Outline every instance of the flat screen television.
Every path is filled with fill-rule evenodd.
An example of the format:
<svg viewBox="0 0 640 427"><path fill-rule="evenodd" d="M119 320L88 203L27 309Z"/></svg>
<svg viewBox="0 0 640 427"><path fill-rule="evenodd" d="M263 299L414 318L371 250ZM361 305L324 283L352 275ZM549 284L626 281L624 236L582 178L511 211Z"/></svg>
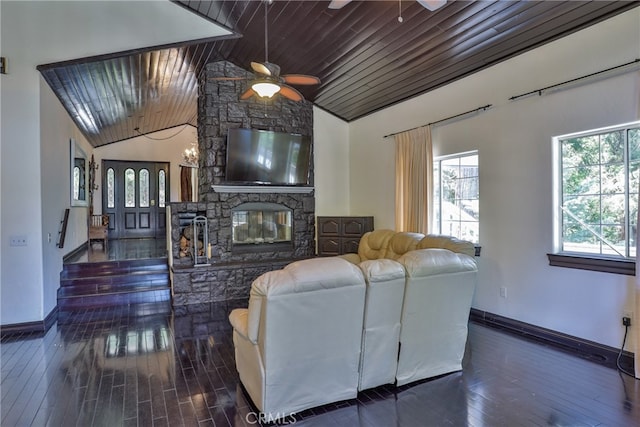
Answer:
<svg viewBox="0 0 640 427"><path fill-rule="evenodd" d="M309 174L311 154L311 138L303 135L250 129L237 128L229 130L227 138L226 173L226 182L231 183L248 183L262 185L283 185L302 186L309 185Z"/></svg>

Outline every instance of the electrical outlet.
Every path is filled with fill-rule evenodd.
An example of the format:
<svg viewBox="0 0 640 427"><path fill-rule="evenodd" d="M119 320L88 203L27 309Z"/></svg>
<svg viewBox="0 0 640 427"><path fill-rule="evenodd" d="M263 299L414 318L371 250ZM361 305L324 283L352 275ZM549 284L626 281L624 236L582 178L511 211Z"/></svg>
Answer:
<svg viewBox="0 0 640 427"><path fill-rule="evenodd" d="M631 326L631 318L629 317L624 316L622 319L623 326L627 326L625 327Z"/></svg>
<svg viewBox="0 0 640 427"><path fill-rule="evenodd" d="M10 246L15 246L13 247L22 246L27 246L27 236L25 235L16 236L18 235L14 236L10 236Z"/></svg>
<svg viewBox="0 0 640 427"><path fill-rule="evenodd" d="M505 287L500 287L500 297L505 298L507 298L507 288Z"/></svg>

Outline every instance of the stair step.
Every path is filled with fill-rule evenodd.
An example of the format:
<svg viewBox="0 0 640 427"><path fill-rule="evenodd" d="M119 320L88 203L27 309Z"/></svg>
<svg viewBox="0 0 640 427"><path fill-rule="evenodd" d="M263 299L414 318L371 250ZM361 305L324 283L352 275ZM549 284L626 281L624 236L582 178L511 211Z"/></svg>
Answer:
<svg viewBox="0 0 640 427"><path fill-rule="evenodd" d="M171 298L170 275L166 258L149 258L145 259L110 261L104 261L92 263L85 263L65 264L60 276L60 286L57 292L58 312L68 312L80 310L121 306L125 306L170 302Z"/></svg>
<svg viewBox="0 0 640 427"><path fill-rule="evenodd" d="M121 283L114 285L106 284L71 286L60 287L57 292L58 299L70 297L104 294L111 294L159 289L170 289L169 280L167 279L162 281L146 281L127 283Z"/></svg>
<svg viewBox="0 0 640 427"><path fill-rule="evenodd" d="M58 299L58 307L59 311L65 311L125 305L162 302L170 300L171 296L169 287L162 289L144 290L142 291L138 290L131 292L125 292L67 297Z"/></svg>
<svg viewBox="0 0 640 427"><path fill-rule="evenodd" d="M61 288L72 287L111 286L117 286L121 284L156 282L169 281L169 272L151 271L137 271L132 273L82 277L68 278L59 280Z"/></svg>
<svg viewBox="0 0 640 427"><path fill-rule="evenodd" d="M168 272L168 267L166 258L152 258L148 259L113 261L107 261L91 263L66 264L60 276L61 280L77 278L107 276L113 275L130 274L139 271L164 271Z"/></svg>

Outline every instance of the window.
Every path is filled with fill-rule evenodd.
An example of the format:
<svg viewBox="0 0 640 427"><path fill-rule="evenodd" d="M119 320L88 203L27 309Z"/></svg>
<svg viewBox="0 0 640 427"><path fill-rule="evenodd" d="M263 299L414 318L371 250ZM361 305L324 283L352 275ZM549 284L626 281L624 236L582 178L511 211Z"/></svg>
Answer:
<svg viewBox="0 0 640 427"><path fill-rule="evenodd" d="M160 170L158 176L158 195L159 201L158 206L162 208L166 207L166 174L164 170Z"/></svg>
<svg viewBox="0 0 640 427"><path fill-rule="evenodd" d="M124 179L125 185L124 183L125 193L125 207L136 207L136 199L135 195L136 191L135 186L135 180L136 176L134 170L129 168L124 171Z"/></svg>
<svg viewBox="0 0 640 427"><path fill-rule="evenodd" d="M115 173L113 168L108 168L106 182L107 180L107 208L115 208Z"/></svg>
<svg viewBox="0 0 640 427"><path fill-rule="evenodd" d="M437 158L434 163L434 220L433 227L435 233L448 235L479 244L479 189L478 156L477 151Z"/></svg>
<svg viewBox="0 0 640 427"><path fill-rule="evenodd" d="M139 174L139 206L145 208L150 206L150 192L149 171L146 169L140 169Z"/></svg>
<svg viewBox="0 0 640 427"><path fill-rule="evenodd" d="M598 258L630 259L636 256L636 235L640 165L640 122L554 138L554 147L557 160L556 186L558 193L556 197L557 210L555 228L556 239L555 252Z"/></svg>

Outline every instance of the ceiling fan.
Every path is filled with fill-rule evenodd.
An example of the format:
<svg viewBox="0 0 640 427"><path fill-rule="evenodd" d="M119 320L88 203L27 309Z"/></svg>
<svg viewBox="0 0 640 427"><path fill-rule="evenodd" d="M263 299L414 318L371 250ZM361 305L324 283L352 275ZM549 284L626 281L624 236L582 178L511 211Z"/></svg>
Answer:
<svg viewBox="0 0 640 427"><path fill-rule="evenodd" d="M255 76L247 90L241 94L240 99L245 100L255 96L262 99L269 99L278 94L292 101L300 101L304 100L303 95L297 90L289 85L315 85L320 84L320 79L314 76L299 74L294 74L280 75L280 67L277 65L268 61L268 33L267 16L268 6L274 0L263 0L265 12L265 62L251 62L251 67L254 72ZM240 80L245 78L236 78L232 77L226 78L223 77L218 80Z"/></svg>
<svg viewBox="0 0 640 427"><path fill-rule="evenodd" d="M431 11L435 11L446 4L446 0L415 0L420 4L427 9ZM347 5L352 0L332 0L328 7L331 9L340 9Z"/></svg>

